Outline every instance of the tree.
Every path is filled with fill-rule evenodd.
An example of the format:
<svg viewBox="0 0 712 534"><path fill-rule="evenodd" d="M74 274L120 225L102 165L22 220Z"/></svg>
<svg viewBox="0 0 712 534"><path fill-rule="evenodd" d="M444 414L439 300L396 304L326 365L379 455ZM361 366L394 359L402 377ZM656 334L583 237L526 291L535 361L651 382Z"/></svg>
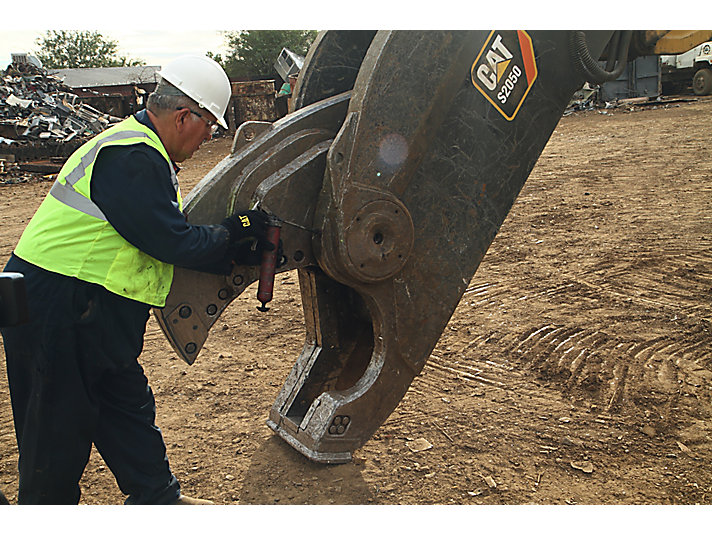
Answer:
<svg viewBox="0 0 712 534"><path fill-rule="evenodd" d="M104 37L101 33L94 31L80 31L50 30L43 36L38 38L36 42L40 49L36 54L46 69L107 67L144 65L145 61L138 59L131 59L125 56L118 56L118 42Z"/></svg>
<svg viewBox="0 0 712 534"><path fill-rule="evenodd" d="M266 79L275 77L274 64L283 48L287 48L297 54L305 56L318 33L314 30L245 30L247 31L226 32L226 45L230 52L225 58L215 54L208 54L223 66L229 77L237 79Z"/></svg>

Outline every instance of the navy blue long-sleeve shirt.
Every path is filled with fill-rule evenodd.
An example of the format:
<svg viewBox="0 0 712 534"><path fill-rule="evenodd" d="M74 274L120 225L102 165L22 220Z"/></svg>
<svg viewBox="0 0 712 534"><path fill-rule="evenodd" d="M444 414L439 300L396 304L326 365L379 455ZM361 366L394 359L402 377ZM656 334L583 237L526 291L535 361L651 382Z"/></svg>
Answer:
<svg viewBox="0 0 712 534"><path fill-rule="evenodd" d="M175 191L165 158L155 149L145 144L138 144L127 147L112 146L101 149L95 163L91 181L91 198L99 207L109 222L124 239L147 254L163 262L186 268L215 272L229 272L229 261L225 258L229 237L227 229L220 225L192 225L188 223L175 202ZM138 121L155 131L155 127L144 110L135 115Z"/></svg>

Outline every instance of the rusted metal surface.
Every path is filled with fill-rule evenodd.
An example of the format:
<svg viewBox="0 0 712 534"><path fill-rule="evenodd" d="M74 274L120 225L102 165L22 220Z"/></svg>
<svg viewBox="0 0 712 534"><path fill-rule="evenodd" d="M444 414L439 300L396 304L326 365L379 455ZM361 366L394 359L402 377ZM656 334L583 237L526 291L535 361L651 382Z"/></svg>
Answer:
<svg viewBox="0 0 712 534"><path fill-rule="evenodd" d="M231 82L232 97L246 97L253 96L274 95L274 80L257 80L255 81Z"/></svg>
<svg viewBox="0 0 712 534"><path fill-rule="evenodd" d="M258 80L245 82L231 82L232 95L228 112L228 122L231 130L235 131L242 123L250 121L277 121L277 111L275 103L275 97L274 80Z"/></svg>
<svg viewBox="0 0 712 534"><path fill-rule="evenodd" d="M120 94L97 94L86 91L78 90L73 91L79 96L79 101L86 104L99 111L115 117L126 117L144 109L149 94L137 88L133 88L133 93L128 95Z"/></svg>

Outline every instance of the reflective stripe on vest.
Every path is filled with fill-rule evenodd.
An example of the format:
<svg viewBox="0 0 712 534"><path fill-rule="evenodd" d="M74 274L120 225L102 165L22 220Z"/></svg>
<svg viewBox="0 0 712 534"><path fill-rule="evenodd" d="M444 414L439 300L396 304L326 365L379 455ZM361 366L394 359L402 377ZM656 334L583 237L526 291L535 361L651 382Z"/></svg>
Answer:
<svg viewBox="0 0 712 534"><path fill-rule="evenodd" d="M57 179L48 193L56 199L70 207L103 221L107 221L106 217L98 206L90 199L75 190L74 186L86 173L87 168L94 162L101 147L108 142L112 142L127 139L143 137L150 140L150 136L144 132L138 131L120 131L97 141L94 145L80 160L76 167L67 174L63 184ZM173 165L170 165L171 179L174 188L178 194L178 186L177 177Z"/></svg>

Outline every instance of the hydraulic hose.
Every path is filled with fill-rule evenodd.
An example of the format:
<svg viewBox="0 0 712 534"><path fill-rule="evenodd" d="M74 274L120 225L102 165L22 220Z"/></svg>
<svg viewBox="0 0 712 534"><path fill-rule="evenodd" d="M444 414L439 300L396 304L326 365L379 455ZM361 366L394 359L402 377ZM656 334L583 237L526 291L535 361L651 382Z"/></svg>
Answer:
<svg viewBox="0 0 712 534"><path fill-rule="evenodd" d="M586 81L596 84L601 84L605 82L615 80L623 71L627 63L628 52L632 36L632 31L626 30L624 31L616 31L611 39L611 45L609 48L609 59L607 67L611 67L611 58L615 55L617 66L613 71L606 70L599 65L596 59L591 56L585 38L585 33L581 31L574 31L570 32L569 44L570 48L571 56L577 69Z"/></svg>
<svg viewBox="0 0 712 534"><path fill-rule="evenodd" d="M619 44L621 35L621 31L615 31L612 36L609 42L608 47L611 53L608 54L607 61L605 67L605 71L610 72L614 71L616 60L617 59L614 55L614 51L617 51Z"/></svg>

